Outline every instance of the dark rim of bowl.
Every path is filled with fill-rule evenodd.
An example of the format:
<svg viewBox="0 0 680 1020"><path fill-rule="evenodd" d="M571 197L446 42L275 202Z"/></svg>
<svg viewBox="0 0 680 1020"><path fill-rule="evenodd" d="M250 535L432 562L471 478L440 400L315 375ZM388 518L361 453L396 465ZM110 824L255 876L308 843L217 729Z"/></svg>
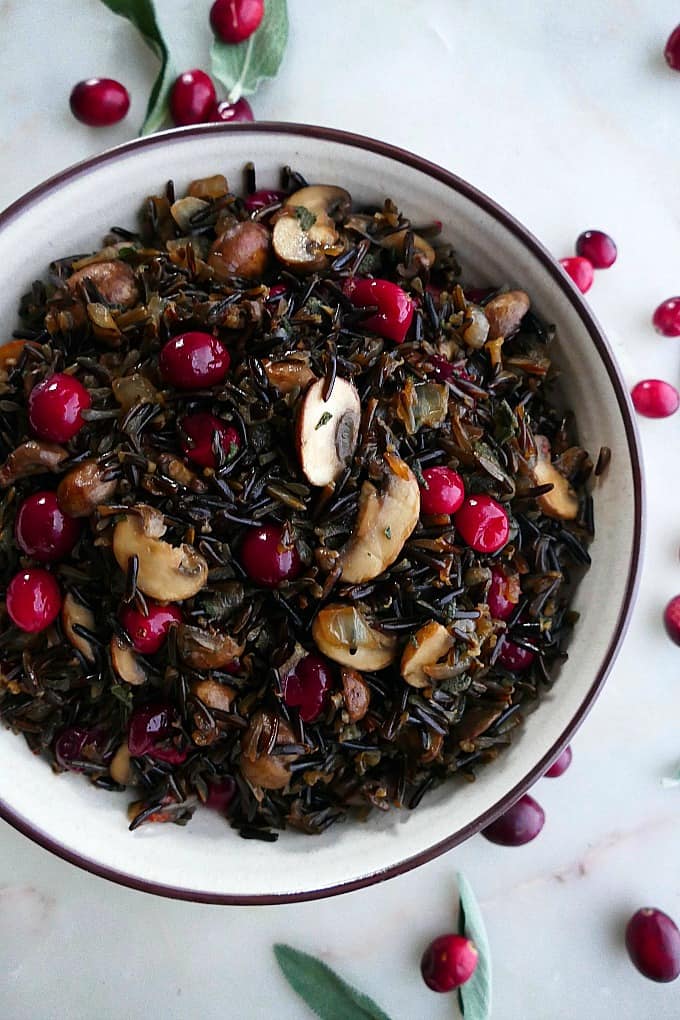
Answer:
<svg viewBox="0 0 680 1020"><path fill-rule="evenodd" d="M626 432L634 482L634 540L625 593L615 629L599 670L578 710L555 744L518 784L481 816L440 842L389 868L346 882L320 889L279 894L247 895L214 893L147 881L103 865L64 846L33 825L0 800L0 816L17 830L57 856L95 875L137 890L182 900L227 905L265 905L319 899L357 890L402 874L432 860L477 833L504 812L540 778L573 737L600 692L617 654L629 624L638 586L642 558L644 496L641 459L636 428L626 388L604 334L581 295L553 257L526 228L494 201L465 181L438 165L399 147L361 135L318 126L290 123L263 122L252 124L210 124L163 132L133 140L82 161L57 174L24 195L0 213L0 229L47 194L105 164L114 162L140 149L182 142L188 137L224 132L243 134L278 134L305 137L367 150L413 168L441 182L471 201L495 219L528 248L578 312L606 369L615 394Z"/></svg>

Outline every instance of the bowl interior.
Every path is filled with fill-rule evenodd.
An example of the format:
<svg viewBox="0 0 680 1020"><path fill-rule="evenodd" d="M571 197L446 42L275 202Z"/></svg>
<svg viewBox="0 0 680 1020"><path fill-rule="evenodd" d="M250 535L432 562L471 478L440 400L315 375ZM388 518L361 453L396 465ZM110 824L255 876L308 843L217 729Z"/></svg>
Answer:
<svg viewBox="0 0 680 1020"><path fill-rule="evenodd" d="M246 160L255 161L259 186L276 186L282 164L290 164L311 181L341 184L361 203L391 197L416 222L443 220L445 238L457 248L468 281L516 285L528 290L538 314L558 327L558 341L553 350L563 371L563 402L576 413L581 441L595 457L603 444L612 450L611 466L594 488L597 533L591 551L594 563L574 596L580 620L558 683L496 766L481 771L475 784L446 784L427 797L415 813L395 813L337 827L315 840L289 831L275 845L243 840L210 812L199 812L188 828L151 825L129 834L125 811L129 796L101 793L76 775L53 776L47 764L30 754L22 739L0 730L0 759L4 776L2 814L28 834L70 859L122 881L193 898L234 900L307 896L355 886L429 856L462 839L503 809L535 778L573 731L601 684L622 631L636 578L640 539L640 491L636 444L624 391L596 326L561 272L519 226L466 185L368 141L263 125L200 129L158 136L125 146L57 178L0 221L0 325L7 340L16 324L18 298L53 260L68 253L93 251L110 225L134 227L136 211L147 194L159 191L171 176L180 191L194 178L222 171L238 187Z"/></svg>

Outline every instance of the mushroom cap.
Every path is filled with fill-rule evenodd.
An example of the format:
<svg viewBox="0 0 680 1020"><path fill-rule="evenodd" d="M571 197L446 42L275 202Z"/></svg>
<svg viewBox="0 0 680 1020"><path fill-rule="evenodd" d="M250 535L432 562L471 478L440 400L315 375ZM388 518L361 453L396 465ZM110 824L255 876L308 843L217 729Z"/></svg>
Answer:
<svg viewBox="0 0 680 1020"><path fill-rule="evenodd" d="M384 633L370 626L363 611L359 606L341 603L331 603L322 609L315 618L312 627L312 635L318 649L329 658L345 666L355 669L371 671L383 669L394 661L397 655L397 638L393 635Z"/></svg>
<svg viewBox="0 0 680 1020"><path fill-rule="evenodd" d="M161 514L150 507L139 505L116 524L113 534L113 554L122 570L127 571L129 560L134 556L138 556L137 588L145 594L162 601L180 602L197 594L207 584L208 568L206 560L191 546L184 543L177 548L162 540L165 529Z"/></svg>

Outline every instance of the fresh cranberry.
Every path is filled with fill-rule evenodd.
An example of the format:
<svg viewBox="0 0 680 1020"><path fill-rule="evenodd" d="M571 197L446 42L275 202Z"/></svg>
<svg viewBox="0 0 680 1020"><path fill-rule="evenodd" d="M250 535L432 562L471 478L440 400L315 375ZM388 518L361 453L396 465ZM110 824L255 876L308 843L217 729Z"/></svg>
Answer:
<svg viewBox="0 0 680 1020"><path fill-rule="evenodd" d="M246 209L250 212L255 212L275 204L281 202L287 197L285 192L271 189L261 189L246 197L245 202ZM270 295L271 297L271 291L275 288L271 288ZM284 287L284 285L274 285Z"/></svg>
<svg viewBox="0 0 680 1020"><path fill-rule="evenodd" d="M156 745L147 752L154 760L162 761L174 765L182 764L188 758L188 751L184 748L178 747L171 743L164 745Z"/></svg>
<svg viewBox="0 0 680 1020"><path fill-rule="evenodd" d="M477 552L486 553L494 553L501 549L508 539L509 525L507 513L501 504L486 494L467 497L454 517L455 526L466 543Z"/></svg>
<svg viewBox="0 0 680 1020"><path fill-rule="evenodd" d="M258 28L262 21L264 13L264 0L215 0L210 12L210 21L214 32L222 41L232 44L238 44L249 38Z"/></svg>
<svg viewBox="0 0 680 1020"><path fill-rule="evenodd" d="M594 278L594 272L592 263L586 258L579 256L564 258L559 260L561 265L582 293L586 293L592 285Z"/></svg>
<svg viewBox="0 0 680 1020"><path fill-rule="evenodd" d="M56 760L62 767L67 768L71 767L74 761L82 760L84 748L88 745L95 747L98 739L101 735L100 731L74 727L67 727L57 736L54 743L54 751Z"/></svg>
<svg viewBox="0 0 680 1020"><path fill-rule="evenodd" d="M229 459L241 447L241 439L237 429L208 412L196 412L182 418L180 425L181 430L180 437L181 446L186 456L195 463L203 467L217 468L217 461L213 448L214 437L218 437L220 445Z"/></svg>
<svg viewBox="0 0 680 1020"><path fill-rule="evenodd" d="M507 573L503 570L498 568L492 568L491 580L487 596L487 603L492 617L501 620L507 620L516 609L520 594L519 582L516 575Z"/></svg>
<svg viewBox="0 0 680 1020"><path fill-rule="evenodd" d="M666 337L675 337L680 336L680 297L672 297L661 303L656 309L653 315L652 322L657 332Z"/></svg>
<svg viewBox="0 0 680 1020"><path fill-rule="evenodd" d="M210 119L209 114L216 101L216 94L214 84L208 75L200 69L193 69L182 74L175 80L170 93L170 109L172 118L175 124L179 126L203 123Z"/></svg>
<svg viewBox="0 0 680 1020"><path fill-rule="evenodd" d="M31 633L40 632L54 622L61 609L62 598L59 586L53 575L40 568L31 568L15 575L8 584L6 594L6 606L8 614L15 625L22 630Z"/></svg>
<svg viewBox="0 0 680 1020"><path fill-rule="evenodd" d="M502 646L497 660L499 664L510 671L519 672L526 670L531 664L535 657L534 653L530 650L524 648L511 640L506 639Z"/></svg>
<svg viewBox="0 0 680 1020"><path fill-rule="evenodd" d="M542 830L545 820L545 814L540 805L529 795L525 793L508 811L482 830L482 835L493 843L505 846L520 846L532 841Z"/></svg>
<svg viewBox="0 0 680 1020"><path fill-rule="evenodd" d="M62 559L70 554L81 533L81 522L63 513L58 504L56 493L49 491L39 491L23 501L19 508L15 525L15 533L17 544L25 554L43 562L50 562Z"/></svg>
<svg viewBox="0 0 680 1020"><path fill-rule="evenodd" d="M314 722L322 712L332 683L332 674L326 662L318 656L311 654L300 660L294 668L282 678L282 687L284 702L290 707L299 707L301 719L305 722Z"/></svg>
<svg viewBox="0 0 680 1020"><path fill-rule="evenodd" d="M438 466L425 469L422 473L425 485L420 487L420 500L421 512L427 515L452 514L458 510L462 503L465 495L463 479L458 473L444 466Z"/></svg>
<svg viewBox="0 0 680 1020"><path fill-rule="evenodd" d="M571 747L567 746L551 766L544 774L546 778L558 778L568 769L572 761L573 756Z"/></svg>
<svg viewBox="0 0 680 1020"><path fill-rule="evenodd" d="M268 587L274 588L284 581L293 579L299 575L302 565L298 552L294 545L283 544L283 529L277 525L266 525L258 529L252 528L246 534L241 547L241 562L248 575L255 583Z"/></svg>
<svg viewBox="0 0 680 1020"><path fill-rule="evenodd" d="M206 806L223 814L227 812L233 800L236 793L236 785L235 781L232 777L228 776L217 780L208 781L208 792L205 804Z"/></svg>
<svg viewBox="0 0 680 1020"><path fill-rule="evenodd" d="M136 608L130 605L123 606L120 611L120 620L132 643L134 649L141 654L145 655L154 654L160 650L165 641L171 625L182 623L183 617L179 607L173 604L163 605L147 600L148 615L144 615Z"/></svg>
<svg viewBox="0 0 680 1020"><path fill-rule="evenodd" d="M360 278L347 280L344 286L344 293L356 307L366 307L377 306L377 312L361 321L361 326L397 343L403 343L415 313L413 301L398 285L383 279Z"/></svg>
<svg viewBox="0 0 680 1020"><path fill-rule="evenodd" d="M654 379L647 379L636 384L631 393L633 403L637 413L650 418L665 418L675 413L680 405L680 395L674 386L662 380Z"/></svg>
<svg viewBox="0 0 680 1020"><path fill-rule="evenodd" d="M421 971L424 981L431 990L442 993L449 992L459 987L470 979L476 968L478 960L478 952L472 941L461 935L449 934L438 937L428 946L421 960Z"/></svg>
<svg viewBox="0 0 680 1020"><path fill-rule="evenodd" d="M177 720L174 708L168 703L158 702L138 707L132 712L128 725L128 748L131 756L138 757L153 751L158 744L174 733L173 723Z"/></svg>
<svg viewBox="0 0 680 1020"><path fill-rule="evenodd" d="M269 295L267 299L269 301L278 300L288 294L288 289L286 285L282 284L274 284L269 290Z"/></svg>
<svg viewBox="0 0 680 1020"><path fill-rule="evenodd" d="M667 914L655 908L642 908L633 915L626 928L625 938L627 950L634 965L645 977L657 982L669 982L675 980L680 974L680 932L674 922Z"/></svg>
<svg viewBox="0 0 680 1020"><path fill-rule="evenodd" d="M162 375L170 384L179 389L190 390L213 386L223 381L229 369L230 363L230 355L220 340L209 334L201 332L189 332L179 335L168 341L160 352L159 365Z"/></svg>
<svg viewBox="0 0 680 1020"><path fill-rule="evenodd" d="M594 269L605 269L610 267L615 263L617 256L617 246L610 236L600 230L587 230L580 234L576 243L576 253L590 262Z"/></svg>
<svg viewBox="0 0 680 1020"><path fill-rule="evenodd" d="M680 70L680 24L673 31L667 40L664 52L665 59L670 68L676 70Z"/></svg>
<svg viewBox="0 0 680 1020"><path fill-rule="evenodd" d="M128 112L130 104L129 94L122 84L112 79L94 77L75 84L70 96L70 107L73 114L82 123L95 127L110 126L122 120Z"/></svg>
<svg viewBox="0 0 680 1020"><path fill-rule="evenodd" d="M676 644L680 645L680 595L677 595L669 601L664 612L664 622L668 635Z"/></svg>
<svg viewBox="0 0 680 1020"><path fill-rule="evenodd" d="M207 119L212 122L221 123L241 123L254 121L254 115L251 106L245 98L241 97L238 101L232 104L227 101L215 103L211 108Z"/></svg>
<svg viewBox="0 0 680 1020"><path fill-rule="evenodd" d="M86 388L73 376L61 373L56 373L42 381L33 388L28 398L28 412L30 425L33 431L39 438L59 443L68 441L75 436L85 423L81 412L91 407L91 398Z"/></svg>

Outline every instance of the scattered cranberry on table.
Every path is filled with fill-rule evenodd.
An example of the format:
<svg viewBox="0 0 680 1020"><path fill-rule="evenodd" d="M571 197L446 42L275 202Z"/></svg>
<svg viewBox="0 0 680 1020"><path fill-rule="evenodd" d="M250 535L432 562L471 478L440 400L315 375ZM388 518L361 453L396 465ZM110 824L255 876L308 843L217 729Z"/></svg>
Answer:
<svg viewBox="0 0 680 1020"><path fill-rule="evenodd" d="M632 401L637 412L645 417L654 418L663 418L668 417L675 413L680 405L680 395L675 387L665 381L656 379L648 379L637 383L631 392Z"/></svg>
<svg viewBox="0 0 680 1020"><path fill-rule="evenodd" d="M677 595L668 602L664 612L664 622L666 630L669 636L676 644L680 645L680 595Z"/></svg>
<svg viewBox="0 0 680 1020"><path fill-rule="evenodd" d="M259 27L262 21L264 13L264 0L215 0L210 12L210 22L214 32L222 41L231 44L238 44L249 38Z"/></svg>
<svg viewBox="0 0 680 1020"><path fill-rule="evenodd" d="M534 652L519 645L510 639L505 639L498 656L497 662L505 668L515 672L520 672L529 668L535 657Z"/></svg>
<svg viewBox="0 0 680 1020"><path fill-rule="evenodd" d="M290 707L299 707L300 718L305 722L314 722L319 716L324 708L333 682L330 668L324 659L317 655L311 654L301 659L282 679L282 689L284 702Z"/></svg>
<svg viewBox="0 0 680 1020"><path fill-rule="evenodd" d="M661 303L656 309L653 315L652 321L653 325L657 332L666 337L675 337L680 336L680 297L675 296L668 299Z"/></svg>
<svg viewBox="0 0 680 1020"><path fill-rule="evenodd" d="M674 922L667 914L655 908L642 908L632 916L626 928L625 938L627 950L634 965L645 977L657 982L670 982L680 976L680 932Z"/></svg>
<svg viewBox="0 0 680 1020"><path fill-rule="evenodd" d="M667 63L672 70L680 71L680 24L673 31L667 40L664 52L664 56Z"/></svg>
<svg viewBox="0 0 680 1020"><path fill-rule="evenodd" d="M55 577L43 568L32 568L16 574L8 584L6 594L6 609L13 623L22 630L28 633L38 633L52 624L60 612L62 601L61 591Z"/></svg>
<svg viewBox="0 0 680 1020"><path fill-rule="evenodd" d="M173 604L161 605L149 599L147 604L148 614L144 615L136 607L128 605L122 607L119 614L120 620L132 643L133 648L142 655L154 654L159 651L165 641L171 625L183 623L183 617L180 608Z"/></svg>
<svg viewBox="0 0 680 1020"><path fill-rule="evenodd" d="M557 778L564 774L571 764L573 756L571 746L568 745L561 753L558 757L543 775L548 778Z"/></svg>
<svg viewBox="0 0 680 1020"><path fill-rule="evenodd" d="M230 355L220 340L210 334L196 331L178 335L166 343L159 355L159 368L164 379L178 389L189 390L199 389L219 384L226 376L230 366Z"/></svg>
<svg viewBox="0 0 680 1020"><path fill-rule="evenodd" d="M421 961L421 971L424 981L431 990L442 993L449 992L459 987L470 979L476 968L478 961L478 952L472 941L459 934L447 934L436 938L426 949Z"/></svg>
<svg viewBox="0 0 680 1020"><path fill-rule="evenodd" d="M481 553L494 553L501 549L507 541L509 533L509 523L507 513L503 506L486 493L467 497L454 517L454 525L468 546Z"/></svg>
<svg viewBox="0 0 680 1020"><path fill-rule="evenodd" d="M28 411L30 426L35 435L44 440L60 443L68 441L76 435L85 423L81 412L91 407L91 398L86 388L75 377L62 373L55 373L35 386L29 395L28 404Z"/></svg>
<svg viewBox="0 0 680 1020"><path fill-rule="evenodd" d="M122 84L112 79L94 77L77 83L70 94L70 108L76 119L89 126L96 127L111 126L124 118L129 110L130 102L129 94Z"/></svg>
<svg viewBox="0 0 680 1020"><path fill-rule="evenodd" d="M180 442L185 455L196 464L213 469L217 467L217 461L213 447L214 437L219 437L219 443L228 459L241 447L241 439L238 430L209 412L196 412L183 417L180 423Z"/></svg>
<svg viewBox="0 0 680 1020"><path fill-rule="evenodd" d="M245 197L245 206L249 213L255 212L281 202L287 197L285 192L273 189L260 189ZM270 297L276 286L285 290L285 285L281 284L277 284L270 288Z"/></svg>
<svg viewBox="0 0 680 1020"><path fill-rule="evenodd" d="M611 267L617 259L617 247L613 239L607 234L598 230L587 230L580 234L576 243L576 255L588 260L594 269L605 269Z"/></svg>
<svg viewBox="0 0 680 1020"><path fill-rule="evenodd" d="M594 278L594 271L592 263L586 258L579 256L560 259L560 264L576 285L581 292L585 294L591 288Z"/></svg>
<svg viewBox="0 0 680 1020"><path fill-rule="evenodd" d="M536 838L544 826L545 816L543 809L531 795L525 794L506 812L484 829L481 834L488 840L493 843L504 846L519 846L524 845Z"/></svg>
<svg viewBox="0 0 680 1020"><path fill-rule="evenodd" d="M360 326L394 342L402 343L405 339L414 316L414 305L412 300L398 285L386 280L362 278L347 280L344 286L344 293L356 307L377 307L377 312L361 320Z"/></svg>
<svg viewBox="0 0 680 1020"><path fill-rule="evenodd" d="M465 493L463 480L459 474L451 469L443 466L437 466L425 469L422 474L426 486L420 486L420 497L421 513L428 515L453 514L459 509L464 499Z"/></svg>
<svg viewBox="0 0 680 1020"><path fill-rule="evenodd" d="M266 525L260 528L252 528L248 530L242 543L240 556L242 564L249 578L257 584L274 589L284 581L291 580L298 576L302 568L300 557L294 545L284 544L282 527L278 525Z"/></svg>
<svg viewBox="0 0 680 1020"><path fill-rule="evenodd" d="M243 97L234 103L229 103L227 100L216 103L212 106L206 119L211 122L238 123L254 121L254 115L251 107L247 100Z"/></svg>
<svg viewBox="0 0 680 1020"><path fill-rule="evenodd" d="M199 124L211 119L209 115L216 102L216 93L214 85L210 77L200 69L194 69L185 72L178 77L172 87L169 100L171 115L175 125L180 126Z"/></svg>

